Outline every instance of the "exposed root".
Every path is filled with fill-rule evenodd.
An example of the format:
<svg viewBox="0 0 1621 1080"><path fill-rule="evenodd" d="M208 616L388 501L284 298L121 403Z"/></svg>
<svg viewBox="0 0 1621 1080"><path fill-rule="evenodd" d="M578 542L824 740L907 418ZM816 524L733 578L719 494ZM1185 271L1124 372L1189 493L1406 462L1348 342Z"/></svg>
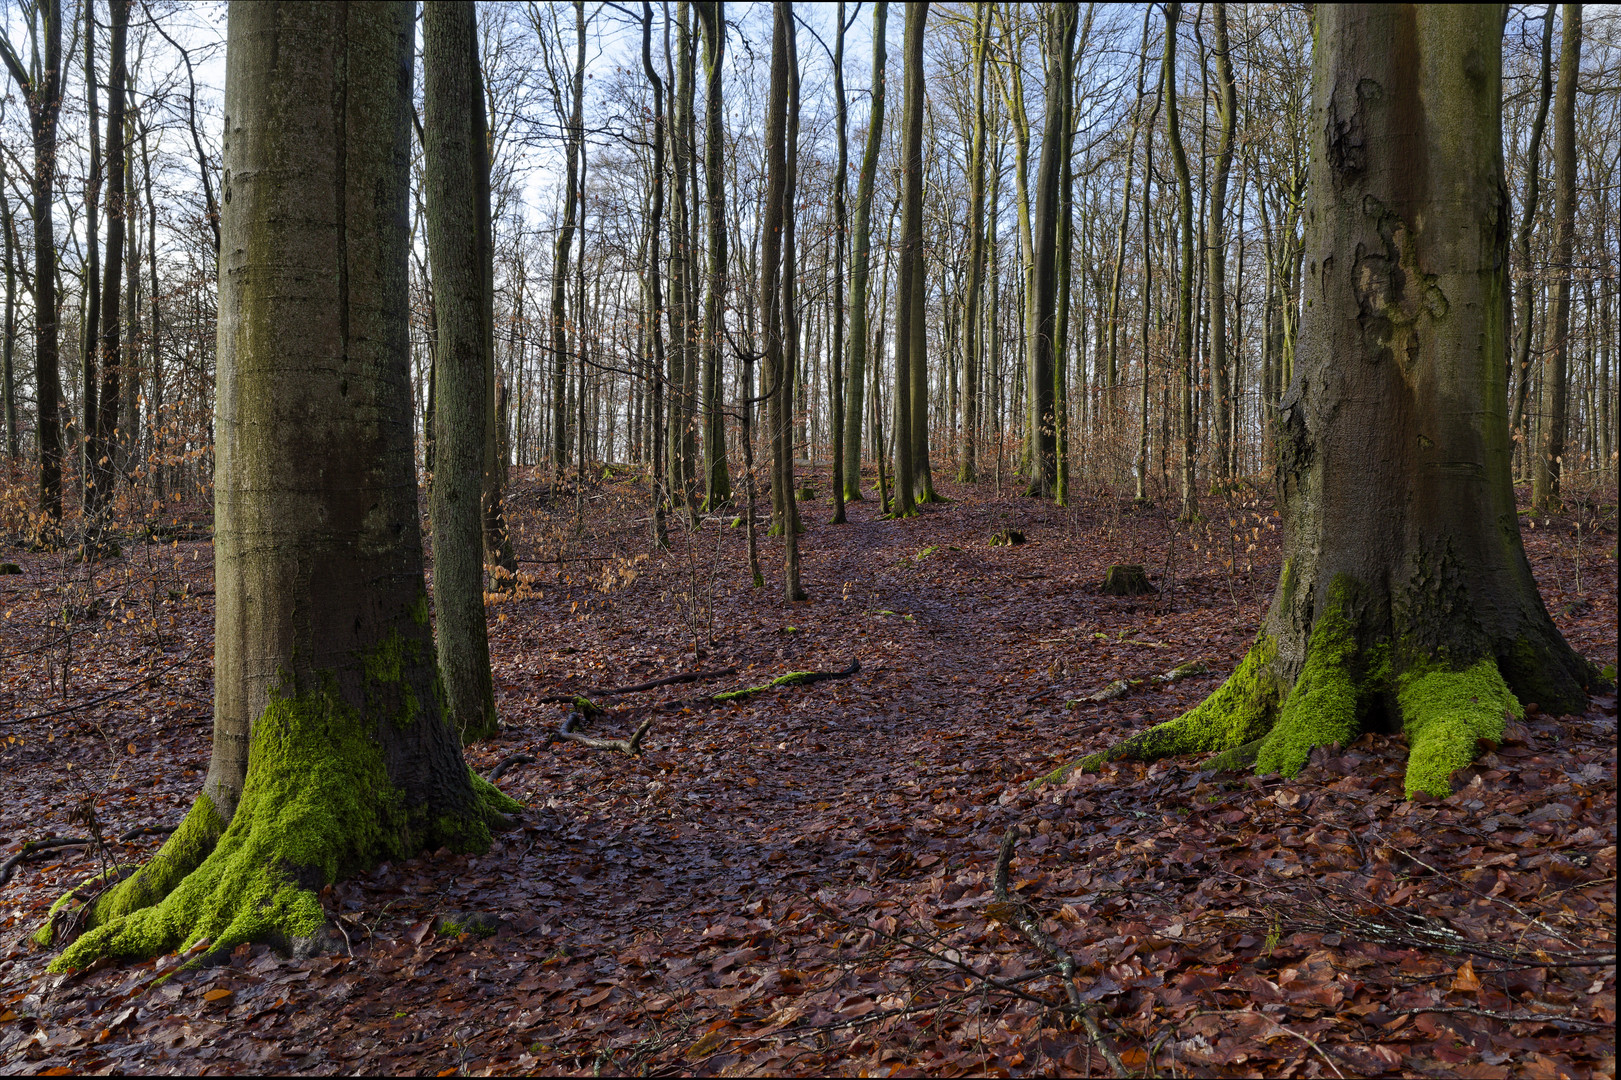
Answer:
<svg viewBox="0 0 1621 1080"><path fill-rule="evenodd" d="M642 722L633 734L627 739L594 738L570 731L560 731L554 736L554 740L574 742L592 749L616 751L632 756L639 756L641 752L641 744L652 725L652 719L648 718Z"/></svg>

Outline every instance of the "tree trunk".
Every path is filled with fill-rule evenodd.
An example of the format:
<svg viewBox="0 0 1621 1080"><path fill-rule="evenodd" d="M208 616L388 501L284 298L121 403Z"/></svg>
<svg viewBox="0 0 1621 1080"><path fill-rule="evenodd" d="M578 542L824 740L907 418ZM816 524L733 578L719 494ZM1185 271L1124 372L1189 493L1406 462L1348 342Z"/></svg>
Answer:
<svg viewBox="0 0 1621 1080"><path fill-rule="evenodd" d="M477 35L474 5L466 0L427 0L423 10L423 77L424 189L428 250L436 301L437 343L433 392L435 456L430 497L434 560L433 587L439 672L445 695L446 717L466 741L492 736L498 728L488 647L483 574L483 479L485 466L487 373L484 334L484 249L477 195L485 154L474 115L484 109L478 75Z"/></svg>
<svg viewBox="0 0 1621 1080"><path fill-rule="evenodd" d="M317 943L325 921L316 891L340 877L441 845L466 852L486 848L493 813L516 805L469 772L438 702L421 559L408 376L407 217L413 16L411 4L233 4L227 34L225 173L217 404L215 737L204 793L155 859L97 900L88 931L55 960L56 969L80 968L100 956L143 958L206 940L213 956L251 939L304 947Z"/></svg>
<svg viewBox="0 0 1621 1080"><path fill-rule="evenodd" d="M1543 417L1541 445L1533 460L1532 503L1533 513L1555 513L1561 508L1560 485L1567 424L1571 278L1576 197L1577 160L1575 138L1576 99L1582 30L1582 4L1563 4L1558 84L1554 106L1555 235L1551 258L1554 280L1543 355Z"/></svg>
<svg viewBox="0 0 1621 1080"><path fill-rule="evenodd" d="M115 478L116 441L122 386L123 356L121 347L123 327L120 299L126 226L125 123L126 45L128 22L128 0L109 0L111 18L105 172L107 180L107 244L101 291L101 324L99 332L99 392L95 399L93 417L87 402L85 424L87 439L87 526L86 553L100 550Z"/></svg>
<svg viewBox="0 0 1621 1080"><path fill-rule="evenodd" d="M1136 94L1125 171L1115 253L1110 277L1107 339L1102 378L1104 387L1103 405L1111 455L1114 451L1114 433L1119 430L1121 407L1117 400L1119 377L1118 348L1121 296L1131 203L1130 197L1135 150L1143 118L1144 81L1152 13L1152 8L1145 10L1136 81ZM1144 179L1144 204L1151 178L1145 168ZM1117 472L1111 466L1111 483L1117 478Z"/></svg>
<svg viewBox="0 0 1621 1080"><path fill-rule="evenodd" d="M904 92L902 130L901 256L897 273L895 348L895 467L894 517L905 517L917 514L914 428L920 413L913 405L913 398L926 401L926 385L918 378L927 368L915 361L914 352L922 353L926 349L923 276L922 213L923 168L922 141L924 84L922 39L928 6L927 2L906 4L903 51Z"/></svg>
<svg viewBox="0 0 1621 1080"><path fill-rule="evenodd" d="M1060 236L1067 81L1065 75L1077 25L1075 4L1067 3L1051 6L1044 50L1048 59L1042 151L1037 173L1034 243L1034 330L1031 341L1033 359L1030 368L1033 409L1032 461L1027 495L1044 498L1052 496L1056 478L1058 421L1055 396L1057 310Z"/></svg>
<svg viewBox="0 0 1621 1080"><path fill-rule="evenodd" d="M852 244L851 283L848 324L849 384L843 447L844 496L847 501L861 501L861 432L864 420L868 322L867 313L870 285L871 208L884 120L887 1L877 0L873 15L873 58L872 99L867 136L857 185ZM872 358L875 370L879 365L879 357Z"/></svg>
<svg viewBox="0 0 1621 1080"><path fill-rule="evenodd" d="M1195 521L1199 515L1196 485L1196 448L1193 401L1194 359L1193 326L1193 286L1194 272L1193 214L1190 173L1181 137L1177 89L1176 41L1181 4L1166 4L1166 38L1164 58L1164 88L1167 139L1178 187L1178 232L1180 248L1177 312L1177 366L1180 396L1179 412L1182 432L1181 503L1178 519L1184 522Z"/></svg>
<svg viewBox="0 0 1621 1080"><path fill-rule="evenodd" d="M1212 398L1210 405L1215 432L1213 462L1217 480L1228 480L1232 445L1231 404L1232 385L1229 381L1226 311L1226 242L1224 218L1227 188L1233 152L1237 105L1232 63L1228 39L1227 4L1217 3L1213 5L1214 49L1219 90L1218 113L1221 127L1210 191L1207 250L1208 311Z"/></svg>
<svg viewBox="0 0 1621 1080"><path fill-rule="evenodd" d="M1521 276L1520 286L1517 292L1514 328L1516 355L1511 379L1514 389L1510 426L1511 436L1515 442L1523 444L1525 437L1525 413L1531 376L1531 349L1535 288L1530 245L1540 191L1540 156L1545 124L1552 92L1551 62L1551 44L1557 4L1549 4L1544 18L1541 45L1540 85L1537 109L1530 130L1526 163L1526 189L1515 239L1514 257Z"/></svg>
<svg viewBox="0 0 1621 1080"><path fill-rule="evenodd" d="M972 483L978 479L977 432L980 420L979 382L983 337L980 326L986 252L985 221L985 139L986 135L985 82L990 23L989 6L986 0L976 0L974 7L974 68L973 97L974 116L969 159L968 272L963 308L963 417L958 483Z"/></svg>
<svg viewBox="0 0 1621 1080"><path fill-rule="evenodd" d="M833 325L830 341L829 387L831 392L829 406L832 473L830 480L835 509L830 524L846 523L844 464L844 354L845 350L844 265L847 228L848 117L843 80L844 43L847 29L844 0L839 0L836 10L837 24L833 63L836 118L837 152L834 181L834 241L832 317Z"/></svg>
<svg viewBox="0 0 1621 1080"><path fill-rule="evenodd" d="M1501 151L1501 14L1489 7L1347 5L1319 7L1314 74L1306 308L1295 377L1281 405L1281 496L1286 558L1278 589L1258 640L1233 676L1198 708L1083 762L1224 751L1218 765L1253 761L1257 772L1296 775L1316 746L1349 743L1365 726L1398 725L1409 742L1407 793L1449 794L1452 774L1472 761L1480 741L1501 738L1505 719L1533 702L1549 713L1575 713L1601 681L1592 665L1570 649L1548 617L1521 545L1514 502L1505 398L1507 214Z"/></svg>
<svg viewBox="0 0 1621 1080"><path fill-rule="evenodd" d="M583 139L583 93L586 38L583 0L575 0L576 32L576 60L572 83L572 105L565 138L567 156L563 218L553 246L553 273L550 308L552 427L551 459L554 482L560 481L568 452L566 298L569 263L580 196L577 176L579 156Z"/></svg>
<svg viewBox="0 0 1621 1080"><path fill-rule="evenodd" d="M20 456L14 366L14 349L16 333L16 251L13 215L4 159L0 156L0 229L3 233L5 281L4 321L0 331L5 336L0 343L0 387L3 391L5 454L14 463Z"/></svg>
<svg viewBox="0 0 1621 1080"><path fill-rule="evenodd" d="M707 262L703 339L704 462L706 481L705 506L712 511L731 502L732 493L726 455L722 376L723 310L727 268L727 241L725 223L725 197L722 71L725 37L724 0L698 3L697 11L704 43L705 96L706 114L705 155Z"/></svg>
<svg viewBox="0 0 1621 1080"><path fill-rule="evenodd" d="M667 442L664 431L664 375L665 353L662 325L662 304L660 242L664 201L665 130L662 82L652 61L651 43L652 9L648 0L643 0L642 29L642 52L643 68L653 92L653 156L652 187L647 225L648 241L648 294L649 378L652 385L650 443L652 450L650 475L653 541L660 550L667 546L665 512L668 496L664 457Z"/></svg>

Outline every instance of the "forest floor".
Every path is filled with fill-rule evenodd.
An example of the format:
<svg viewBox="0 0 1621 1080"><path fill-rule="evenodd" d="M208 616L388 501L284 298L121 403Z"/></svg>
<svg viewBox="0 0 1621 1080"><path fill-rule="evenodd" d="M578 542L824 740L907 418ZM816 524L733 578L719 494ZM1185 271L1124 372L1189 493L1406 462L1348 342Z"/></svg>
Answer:
<svg viewBox="0 0 1621 1080"><path fill-rule="evenodd" d="M181 956L57 977L30 939L55 897L99 867L94 849L65 847L20 864L0 895L0 1072L51 1074L108 1072L885 1074L1110 1075L1098 1032L1130 1075L1563 1077L1615 1073L1616 698L1598 697L1583 717L1527 716L1447 800L1403 800L1404 742L1370 733L1290 779L1201 772L1187 759L1030 785L1062 764L1193 705L1231 670L1256 631L1279 571L1275 518L1264 494L1207 502L1208 525L1180 529L1162 508L1135 513L1126 501L1084 496L1070 510L955 484L916 520L877 522L871 498L832 528L825 505L805 504L804 604L780 602L779 541L761 538L768 588L748 588L741 529L718 517L652 551L642 486L621 478L592 489L578 529L571 495L551 505L543 482L515 479L510 515L528 581L490 609L501 736L468 752L480 771L525 754L498 782L528 808L485 856L422 853L322 895L344 938L335 953L301 961L241 945L224 965L184 971ZM87 799L105 836L177 823L197 793L210 750L213 607L211 550L202 527L92 565L0 545L23 572L0 579L0 858L37 839L83 835ZM1576 648L1602 665L1616 661L1616 498L1526 527L1526 542L1549 609ZM588 734L622 737L652 719L641 757L548 741L565 709L542 698L727 667L736 673L604 698ZM1076 964L1074 987L1097 1031L1078 1021L1054 964L1015 929L1033 915ZM860 673L718 703L702 696L763 683L790 671L844 671L854 658ZM1111 562L1143 563L1158 595L1109 598L1097 586ZM994 896L999 844L1011 826L1020 830L1005 903ZM118 862L150 857L161 836L110 843ZM1209 672L1162 684L1150 677L1201 659ZM989 547L1001 527L1023 530L1027 544ZM1104 703L1082 701L1119 678L1128 691Z"/></svg>

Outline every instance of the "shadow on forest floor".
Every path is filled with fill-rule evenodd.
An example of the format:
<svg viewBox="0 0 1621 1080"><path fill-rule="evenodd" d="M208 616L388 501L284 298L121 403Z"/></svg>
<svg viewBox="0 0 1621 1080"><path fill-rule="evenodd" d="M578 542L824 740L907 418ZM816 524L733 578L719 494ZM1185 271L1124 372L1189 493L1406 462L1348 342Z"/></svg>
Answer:
<svg viewBox="0 0 1621 1080"><path fill-rule="evenodd" d="M1228 673L1255 633L1278 572L1278 542L1264 498L1206 503L1209 525L1177 529L1167 513L1088 498L1069 510L953 484L919 519L880 523L871 498L831 528L825 506L805 504L804 604L777 599L777 542L761 538L768 588L747 588L742 529L718 515L690 534L672 520L670 550L650 550L643 489L625 478L592 490L582 528L532 480L515 480L512 516L525 582L489 607L502 735L468 754L481 771L522 753L499 783L530 808L484 857L426 854L332 889L324 899L345 939L335 954L299 961L243 945L225 966L173 975L177 958L56 978L28 940L53 899L98 866L83 847L18 866L0 915L0 1067L8 1071L907 1073L1107 1073L1048 961L1007 926L1027 911L1076 959L1078 995L1133 1073L1546 1076L1613 1070L1614 976L1575 954L1614 948L1616 703L1603 697L1582 717L1531 716L1473 768L1466 788L1448 800L1403 801L1401 739L1373 734L1315 760L1296 780L1196 772L1193 760L1131 764L1030 791L1032 777L1194 704ZM0 546L24 572L1 578L0 853L81 830L68 816L88 798L106 835L178 821L199 788L209 748L213 598L209 544L183 539L90 567ZM1565 515L1525 531L1548 609L1579 651L1604 664L1617 655L1614 494L1607 517ZM550 742L564 709L538 699L727 666L735 676L614 697L589 734L620 737L653 718L642 757ZM715 705L685 700L802 670L842 670L854 656L860 674ZM1097 587L1111 562L1143 563L1158 596L1107 598ZM998 843L1009 826L1024 826L1004 903L993 896ZM1211 671L1165 685L1129 683L1202 658ZM122 862L150 856L157 838L113 845ZM1023 530L1027 544L992 548L988 538L1004 526ZM1117 678L1132 687L1114 701L1079 701Z"/></svg>

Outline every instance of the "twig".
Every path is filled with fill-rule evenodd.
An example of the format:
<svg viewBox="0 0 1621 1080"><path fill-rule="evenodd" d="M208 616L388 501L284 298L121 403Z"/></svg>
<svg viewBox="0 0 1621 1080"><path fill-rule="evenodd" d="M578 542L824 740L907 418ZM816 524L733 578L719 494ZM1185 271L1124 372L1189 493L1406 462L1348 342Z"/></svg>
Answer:
<svg viewBox="0 0 1621 1080"><path fill-rule="evenodd" d="M1041 928L1039 919L1033 916L1023 903L1011 901L1008 892L1008 876L1019 834L1019 826L1009 827L1002 840L994 877L994 894L997 904L992 914L1015 930L1030 943L1052 959L1059 967L1072 1011L1077 1014L1092 1041L1106 1060L1117 1080L1127 1080L1131 1075L1093 1015L1089 1006L1082 1001L1074 977L1077 964L1073 956L1061 947Z"/></svg>
<svg viewBox="0 0 1621 1080"><path fill-rule="evenodd" d="M92 846L96 842L90 837L69 837L65 838L50 838L26 842L21 850L15 853L0 865L0 887L8 884L18 865L51 850ZM147 834L167 835L175 831L178 826L144 826L118 836L118 842L126 843Z"/></svg>
<svg viewBox="0 0 1621 1080"><path fill-rule="evenodd" d="M192 652L188 651L187 655L178 659L161 669L144 676L132 683L92 699L56 709L27 716L0 720L0 726L19 724L61 715L96 705L120 696L125 693L139 688L143 685L148 684L192 658Z"/></svg>
<svg viewBox="0 0 1621 1080"><path fill-rule="evenodd" d="M1468 1006L1431 1006L1410 1008L1397 1011L1394 1015L1415 1015L1423 1013L1472 1015L1509 1022L1547 1023L1557 1027L1568 1025L1587 1030L1614 1030L1615 1025L1570 1016L1542 1013L1513 1013Z"/></svg>

